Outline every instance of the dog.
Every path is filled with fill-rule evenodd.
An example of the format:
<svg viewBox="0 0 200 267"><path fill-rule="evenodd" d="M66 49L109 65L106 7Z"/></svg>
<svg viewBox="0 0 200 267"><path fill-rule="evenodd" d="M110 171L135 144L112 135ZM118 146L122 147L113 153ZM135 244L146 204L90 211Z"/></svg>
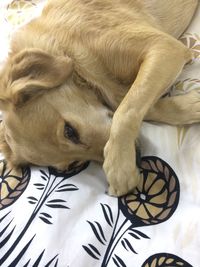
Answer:
<svg viewBox="0 0 200 267"><path fill-rule="evenodd" d="M1 148L10 168L16 168L29 164L44 166L52 166L61 170L77 165L86 160L102 161L109 185L109 194L115 196L121 196L130 192L137 186L140 176L136 163L135 143L143 120L161 122L174 125L195 123L200 121L200 95L196 92L191 92L185 95L161 98L181 72L185 64L191 60L193 56L191 51L176 39L183 33L189 24L194 14L198 4L198 0L93 0L50 0L44 8L42 15L20 29L13 37L11 43L11 51L3 68L0 75L0 108L3 113L3 120L1 124L0 137Z"/></svg>

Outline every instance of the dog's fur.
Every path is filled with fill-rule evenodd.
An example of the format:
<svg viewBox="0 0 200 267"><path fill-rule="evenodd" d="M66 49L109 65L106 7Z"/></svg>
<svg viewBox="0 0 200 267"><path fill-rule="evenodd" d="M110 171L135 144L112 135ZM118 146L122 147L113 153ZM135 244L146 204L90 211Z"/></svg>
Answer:
<svg viewBox="0 0 200 267"><path fill-rule="evenodd" d="M78 162L88 160L103 161L104 150L104 167L108 180L110 194L120 196L130 191L137 185L139 176L135 162L135 141L138 136L141 124L144 119L174 124L187 124L199 121L200 97L196 92L190 93L186 96L159 99L174 81L186 63L191 60L192 54L183 44L176 40L184 31L188 25L196 9L198 0L60 0L56 1L51 0L44 9L41 17L35 19L15 34L11 43L11 51L0 76L0 107L3 112L3 121L1 125L1 148L10 166L15 167L31 163L46 166L51 165L60 169L66 168L74 161Z"/></svg>

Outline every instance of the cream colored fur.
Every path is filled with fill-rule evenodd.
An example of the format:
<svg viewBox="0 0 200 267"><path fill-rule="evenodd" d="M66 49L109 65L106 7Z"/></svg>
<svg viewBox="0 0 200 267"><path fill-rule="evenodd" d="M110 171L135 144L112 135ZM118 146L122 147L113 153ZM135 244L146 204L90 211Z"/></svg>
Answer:
<svg viewBox="0 0 200 267"><path fill-rule="evenodd" d="M4 117L1 126L1 147L10 167L16 167L27 164L33 164L45 166L51 165L60 169L66 168L75 161L78 162L88 160L104 161L103 166L107 176L110 195L119 196L128 193L138 184L139 174L136 164L135 143L138 136L141 124L144 119L165 122L171 124L188 124L200 121L200 97L198 93L193 92L185 96L159 99L172 84L186 63L191 60L192 54L183 44L176 40L183 32L190 22L197 6L197 0L93 0L50 0L44 9L42 15L25 26L13 37L11 44L11 52L0 76L0 104Z"/></svg>

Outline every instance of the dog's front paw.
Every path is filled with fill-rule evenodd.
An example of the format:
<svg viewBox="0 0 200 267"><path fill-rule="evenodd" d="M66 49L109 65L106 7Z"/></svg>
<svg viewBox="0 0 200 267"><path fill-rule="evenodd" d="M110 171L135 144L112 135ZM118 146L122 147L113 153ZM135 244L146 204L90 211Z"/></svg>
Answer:
<svg viewBox="0 0 200 267"><path fill-rule="evenodd" d="M119 146L119 144L114 143L110 138L104 149L104 156L105 158L103 166L104 170L106 174L109 185L109 189L108 194L114 196L120 196L125 195L133 190L137 186L139 181L140 173L136 165L136 160L135 149L131 146L126 143L124 146Z"/></svg>

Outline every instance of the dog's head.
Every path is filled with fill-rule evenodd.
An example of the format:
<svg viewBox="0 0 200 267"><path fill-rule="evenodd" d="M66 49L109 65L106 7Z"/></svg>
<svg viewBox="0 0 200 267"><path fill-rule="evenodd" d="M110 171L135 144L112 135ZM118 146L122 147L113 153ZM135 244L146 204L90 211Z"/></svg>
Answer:
<svg viewBox="0 0 200 267"><path fill-rule="evenodd" d="M73 78L73 65L72 61L69 57L55 56L50 55L38 49L27 49L14 56L10 56L0 76L0 108L3 113L3 121L0 126L0 148L4 154L7 161L12 167L29 164L44 166L52 166L61 169L67 168L73 161L96 160L102 160L103 148L108 138L111 120L108 109L99 101L95 93L90 88L82 88L75 83Z"/></svg>

